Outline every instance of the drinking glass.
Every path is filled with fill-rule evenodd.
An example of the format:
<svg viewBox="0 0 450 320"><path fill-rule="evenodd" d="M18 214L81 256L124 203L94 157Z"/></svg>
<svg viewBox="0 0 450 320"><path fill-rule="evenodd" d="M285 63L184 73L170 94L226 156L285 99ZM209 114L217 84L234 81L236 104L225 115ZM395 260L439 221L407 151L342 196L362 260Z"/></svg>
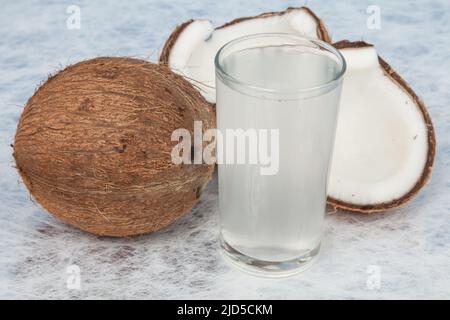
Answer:
<svg viewBox="0 0 450 320"><path fill-rule="evenodd" d="M219 187L220 229L220 240L223 253L237 266L251 273L270 276L283 276L293 274L306 269L318 254L326 205L327 183L332 155L343 75L346 68L344 57L331 45L319 40L291 34L257 34L236 39L223 46L215 56L216 80L216 106L218 135L217 142L217 152Z"/></svg>

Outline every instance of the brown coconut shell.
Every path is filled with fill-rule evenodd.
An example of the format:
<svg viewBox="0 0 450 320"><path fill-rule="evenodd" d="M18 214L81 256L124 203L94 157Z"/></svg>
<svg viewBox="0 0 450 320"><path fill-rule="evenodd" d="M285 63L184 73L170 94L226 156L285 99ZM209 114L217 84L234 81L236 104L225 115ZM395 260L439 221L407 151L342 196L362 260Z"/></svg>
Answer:
<svg viewBox="0 0 450 320"><path fill-rule="evenodd" d="M420 111L427 128L428 151L427 156L427 160L420 177L414 186L400 198L394 200L373 205L360 205L348 203L328 196L327 202L334 207L348 211L358 213L373 213L386 211L386 210L399 207L405 204L413 198L419 191L430 179L434 161L436 145L435 133L431 118L424 103L420 97L416 94L408 83L382 58L378 55L378 60L386 75L405 91L411 98ZM342 49L372 47L372 44L362 41L358 41L352 42L348 40L343 40L333 44L334 48Z"/></svg>
<svg viewBox="0 0 450 320"><path fill-rule="evenodd" d="M60 219L78 228L98 235L117 236L129 236L156 231L168 225L189 211L197 201L203 188L210 178L214 165L174 165L171 160L171 149L177 142L171 142L171 133L178 128L186 128L193 134L193 120L203 120L203 131L215 127L215 117L212 108L190 83L164 66L129 58L102 57L78 63L68 67L48 79L27 102L19 122L14 143L14 156L18 170L33 197L46 209Z"/></svg>
<svg viewBox="0 0 450 320"><path fill-rule="evenodd" d="M244 21L255 19L262 19L271 17L275 16L279 16L298 10L304 10L308 12L318 24L317 34L318 38L331 44L331 38L323 22L312 10L307 7L290 7L285 10L277 12L269 12L260 14L255 16L245 17L238 18L224 24L216 28L216 30L228 27ZM185 28L195 20L191 19L179 24L168 38L165 43L159 59L159 62L163 64L168 64L169 60L170 53L172 49L178 38Z"/></svg>

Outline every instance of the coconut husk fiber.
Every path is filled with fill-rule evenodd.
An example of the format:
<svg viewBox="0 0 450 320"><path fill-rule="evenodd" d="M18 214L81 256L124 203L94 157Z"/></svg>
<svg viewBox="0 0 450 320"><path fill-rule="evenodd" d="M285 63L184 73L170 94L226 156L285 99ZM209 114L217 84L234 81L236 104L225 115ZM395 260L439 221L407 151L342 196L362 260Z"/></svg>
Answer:
<svg viewBox="0 0 450 320"><path fill-rule="evenodd" d="M176 142L171 141L171 133L178 128L186 128L193 134L194 119L203 121L203 131L215 127L215 118L213 109L190 83L172 72L167 67L132 58L102 57L78 63L68 67L48 79L28 101L19 121L14 143L14 156L19 173L34 198L48 211L65 222L83 230L99 235L116 236L129 236L156 231L168 225L189 211L199 198L201 191L213 172L214 166L203 164L187 164L177 165L171 162L171 151Z"/></svg>

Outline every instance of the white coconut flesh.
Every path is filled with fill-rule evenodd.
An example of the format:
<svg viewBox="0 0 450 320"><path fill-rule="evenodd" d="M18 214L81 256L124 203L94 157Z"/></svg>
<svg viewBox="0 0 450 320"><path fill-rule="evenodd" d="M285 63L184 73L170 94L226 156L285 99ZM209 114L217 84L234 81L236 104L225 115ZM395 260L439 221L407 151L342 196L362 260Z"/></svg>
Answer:
<svg viewBox="0 0 450 320"><path fill-rule="evenodd" d="M293 8L279 13L269 14L266 16L256 17L234 22L221 28L214 29L210 21L204 20L195 20L185 27L179 35L174 44L170 49L170 53L168 57L168 64L171 69L187 78L191 83L199 89L208 102L215 103L215 79L214 58L218 50L225 44L230 41L239 37L260 33L287 33L305 35L316 39L321 33L318 19L312 15L308 9L302 8Z"/></svg>
<svg viewBox="0 0 450 320"><path fill-rule="evenodd" d="M347 69L344 80L332 165L329 182L328 195L339 202L344 203L344 207L370 206L372 211L381 211L405 196L422 181L429 157L430 148L435 146L429 146L429 131L428 120L414 98L403 85L389 76L380 63L375 48L371 46L341 49L347 63Z"/></svg>

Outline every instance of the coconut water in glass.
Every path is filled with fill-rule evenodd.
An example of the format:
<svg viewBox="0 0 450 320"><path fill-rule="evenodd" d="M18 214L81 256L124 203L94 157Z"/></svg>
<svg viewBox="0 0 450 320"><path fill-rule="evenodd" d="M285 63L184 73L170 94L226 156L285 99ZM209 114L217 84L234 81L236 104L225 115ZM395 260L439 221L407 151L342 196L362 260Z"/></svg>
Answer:
<svg viewBox="0 0 450 320"><path fill-rule="evenodd" d="M216 99L217 127L223 139L218 142L219 202L222 251L228 259L243 270L256 274L271 276L283 276L293 274L306 269L318 254L326 205L327 183L332 154L345 61L338 51L322 41L289 34L260 34L236 39L225 45L216 56Z"/></svg>

